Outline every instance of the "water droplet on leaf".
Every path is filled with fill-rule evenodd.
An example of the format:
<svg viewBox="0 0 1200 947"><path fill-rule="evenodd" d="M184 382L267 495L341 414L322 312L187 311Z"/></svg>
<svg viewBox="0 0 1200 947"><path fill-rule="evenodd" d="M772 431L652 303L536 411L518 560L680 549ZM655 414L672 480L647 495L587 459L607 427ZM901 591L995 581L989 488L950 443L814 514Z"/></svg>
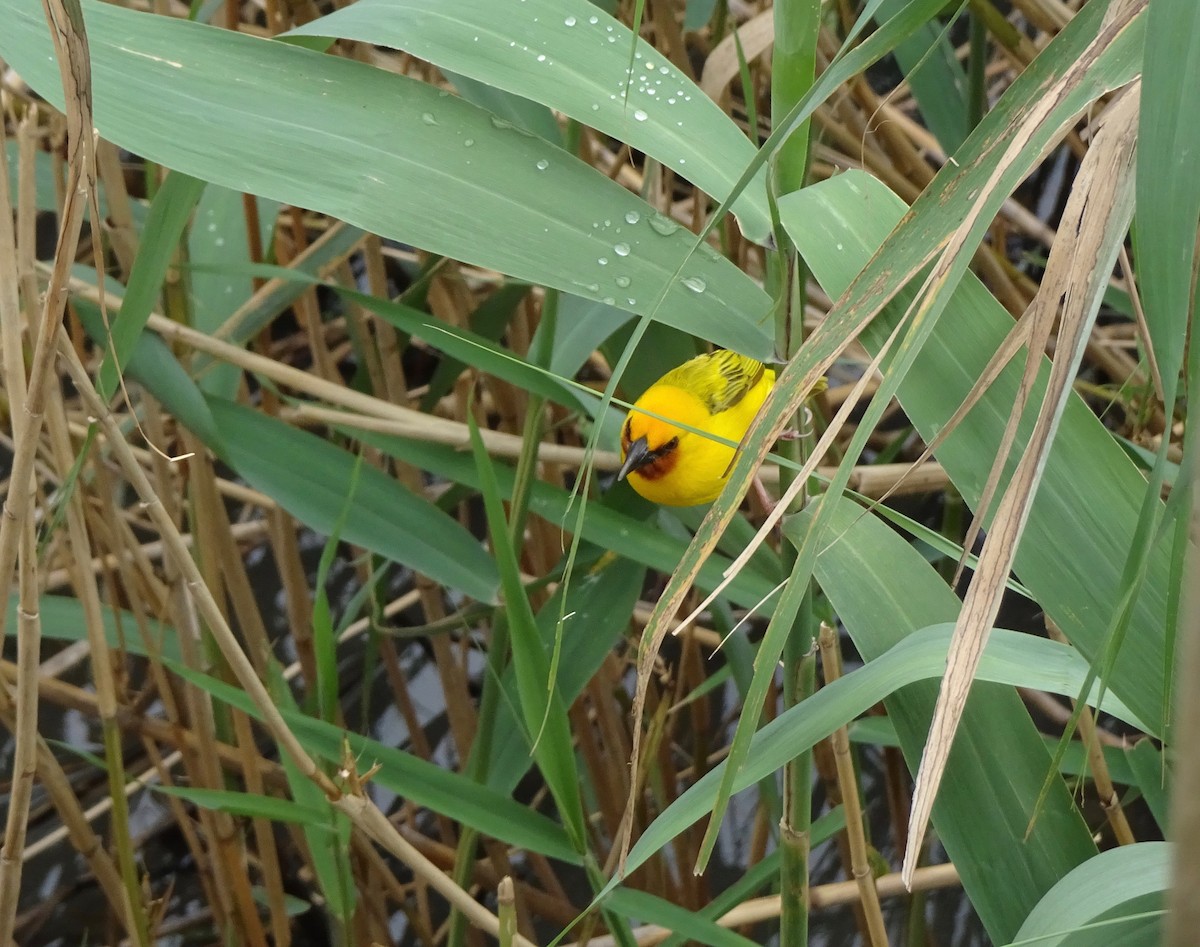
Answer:
<svg viewBox="0 0 1200 947"><path fill-rule="evenodd" d="M668 236L676 232L680 229L680 225L673 220L660 215L650 218L649 222L652 229L659 234L664 236Z"/></svg>

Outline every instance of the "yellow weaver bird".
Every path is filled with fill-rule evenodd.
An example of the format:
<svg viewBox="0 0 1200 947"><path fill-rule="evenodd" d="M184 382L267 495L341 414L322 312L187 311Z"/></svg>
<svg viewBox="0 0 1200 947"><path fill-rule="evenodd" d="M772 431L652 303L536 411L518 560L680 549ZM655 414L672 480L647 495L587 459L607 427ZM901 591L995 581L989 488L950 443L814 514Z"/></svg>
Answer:
<svg viewBox="0 0 1200 947"><path fill-rule="evenodd" d="M665 374L640 397L629 412L622 430L620 479L627 479L638 493L654 503L673 506L688 506L712 502L726 483L735 449L658 418L664 418L736 443L740 441L775 383L775 372L757 361L725 349L691 359Z"/></svg>

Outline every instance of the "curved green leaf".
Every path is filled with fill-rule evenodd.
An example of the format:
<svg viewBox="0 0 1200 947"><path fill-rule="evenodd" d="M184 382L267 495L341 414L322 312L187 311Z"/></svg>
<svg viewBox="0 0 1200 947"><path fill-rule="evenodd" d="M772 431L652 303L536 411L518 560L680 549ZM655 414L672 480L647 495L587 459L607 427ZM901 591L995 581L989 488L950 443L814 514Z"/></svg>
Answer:
<svg viewBox="0 0 1200 947"><path fill-rule="evenodd" d="M1125 559L1137 526L1145 481L1105 427L1077 396L1067 403L1015 562L1017 576L1081 652L1094 661L1103 653L1107 628L1119 596ZM882 184L864 173L851 172L780 199L780 213L815 275L831 296L840 294L887 237L889 249L897 245L888 233L905 211L903 203ZM974 275L967 273L953 295L948 317L941 320L898 390L898 398L923 438L930 440L961 403L1012 325L1012 318ZM1138 645L1121 651L1108 683L1157 733L1162 711L1164 632L1169 551L1161 545L1151 550L1149 572L1133 613L1130 630ZM1021 365L1014 362L1003 372L960 427L943 442L936 455L969 504L978 501L1020 382ZM873 352L881 345L911 295L907 289L864 332L860 340ZM1020 430L1030 430L1029 418Z"/></svg>
<svg viewBox="0 0 1200 947"><path fill-rule="evenodd" d="M1021 698L1011 687L977 681L968 698L932 815L938 836L961 873L964 889L995 942L1011 937L1031 909L1058 880L1097 852L1087 827L1063 782L1055 779L1033 826L1029 824L1052 759ZM915 640L939 623L954 623L962 603L932 566L887 523L845 500L835 510L826 534L829 545L818 559L814 573L864 660L873 663L903 640ZM900 689L884 702L910 770L917 771L928 735L940 684L928 680ZM1036 650L1038 638L1027 637L1015 641ZM1070 660L1077 670L1086 664L1076 653ZM998 872L1007 880L1002 888L993 884ZM1068 690L1076 684L1063 678L1058 685ZM804 519L788 530L804 527ZM1031 651L1028 660L1039 661Z"/></svg>
<svg viewBox="0 0 1200 947"><path fill-rule="evenodd" d="M1157 0L1148 6L1146 49L1138 141L1136 252L1138 284L1144 306L1146 325L1152 341L1168 405L1175 395L1185 347L1194 285L1193 262L1200 205L1200 182L1195 173L1195 158L1200 146L1200 124L1194 120L1195 91L1200 80L1200 5L1189 0Z"/></svg>
<svg viewBox="0 0 1200 947"><path fill-rule="evenodd" d="M151 785L152 789L162 794L175 796L202 808L252 818L263 818L271 821L295 823L322 831L329 831L334 811L327 805L322 808L315 808L290 800L258 794L228 790L220 790L186 786L165 786Z"/></svg>
<svg viewBox="0 0 1200 947"><path fill-rule="evenodd" d="M1145 842L1119 847L1099 854L1063 878L1032 911L1009 946L1050 947L1154 947L1162 942L1161 924L1170 883L1171 845L1165 842Z"/></svg>
<svg viewBox="0 0 1200 947"><path fill-rule="evenodd" d="M693 255L691 233L658 215L643 200L576 158L449 93L393 73L287 44L95 2L84 3L91 49L97 127L106 138L162 164L214 183L327 213L372 232L639 313L649 313L665 285L669 289L653 317L754 357L767 358L774 348L766 317L770 300L755 282L706 245ZM0 0L0 56L48 100L61 104L60 82L41 11L17 0ZM181 134L179 115L192 116L186 134Z"/></svg>
<svg viewBox="0 0 1200 947"><path fill-rule="evenodd" d="M486 603L494 600L500 582L496 566L477 540L454 519L376 468L365 466L359 471L341 533L343 539L410 567L436 581ZM312 434L297 430L271 417L211 396L207 402L221 431L230 465L253 487L265 493L300 520L325 535L332 534L346 503L355 474L355 457Z"/></svg>
<svg viewBox="0 0 1200 947"><path fill-rule="evenodd" d="M721 926L689 909L644 891L622 887L614 891L606 901L606 906L627 918L650 922L687 936L690 942L718 947L755 947L756 943L730 929Z"/></svg>
<svg viewBox="0 0 1200 947"><path fill-rule="evenodd" d="M904 686L921 681L941 679L953 626L952 622L924 629L909 637L878 658L825 687L799 705L790 708L755 734L750 754L734 783L735 792L746 788L774 772L825 737ZM1075 697L1088 671L1086 662L1070 647L1024 634L1000 629L993 631L983 655L977 679ZM626 869L632 871L689 826L710 813L724 770L723 761L679 797L649 826L630 851ZM1107 694L1104 709L1123 719L1136 719L1126 707L1109 704Z"/></svg>
<svg viewBox="0 0 1200 947"><path fill-rule="evenodd" d="M174 628L160 624L151 625L148 631L156 637L148 648L139 632L136 618L130 612L104 604L101 609L101 617L105 639L111 648L147 657L152 651L167 658L178 658L180 654L178 635ZM37 600L42 636L47 639L67 641L87 641L86 618L82 603L78 598L46 593ZM14 592L7 603L9 627L15 627L19 598Z"/></svg>
<svg viewBox="0 0 1200 947"><path fill-rule="evenodd" d="M567 841L561 826L532 809L513 800L508 795L483 787L460 775L398 749L284 707L280 707L280 713L307 751L337 765L343 761L343 741L349 744L351 751L367 765L380 764L371 781L415 803L506 843L575 864L580 859ZM189 682L256 719L261 719L253 702L239 687L190 669L176 662L166 661L168 668Z"/></svg>
<svg viewBox="0 0 1200 947"><path fill-rule="evenodd" d="M433 5L421 0L362 0L295 29L289 35L332 36L391 46L495 87L538 101L659 160L663 165L720 200L727 198L743 167L754 157L755 149L745 134L670 60L588 0L522 0L520 4L480 0L443 0ZM763 169L732 206L745 234L759 243L771 232ZM630 51L635 45L632 78L630 74Z"/></svg>

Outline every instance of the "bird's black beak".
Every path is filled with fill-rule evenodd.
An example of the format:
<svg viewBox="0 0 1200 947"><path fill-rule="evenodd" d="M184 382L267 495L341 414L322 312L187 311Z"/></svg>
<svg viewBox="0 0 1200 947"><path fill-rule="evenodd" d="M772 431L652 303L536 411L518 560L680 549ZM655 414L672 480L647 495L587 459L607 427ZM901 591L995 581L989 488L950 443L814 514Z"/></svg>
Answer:
<svg viewBox="0 0 1200 947"><path fill-rule="evenodd" d="M648 463L652 462L654 458L653 453L649 448L647 438L643 436L628 445L625 459L617 475L617 481L623 480L630 472L638 469Z"/></svg>

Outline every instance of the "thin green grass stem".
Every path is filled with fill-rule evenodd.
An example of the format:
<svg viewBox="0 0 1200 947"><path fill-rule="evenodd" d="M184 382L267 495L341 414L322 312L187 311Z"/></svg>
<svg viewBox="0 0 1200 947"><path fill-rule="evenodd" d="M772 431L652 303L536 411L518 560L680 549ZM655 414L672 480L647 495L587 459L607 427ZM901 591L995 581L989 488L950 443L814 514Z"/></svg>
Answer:
<svg viewBox="0 0 1200 947"><path fill-rule="evenodd" d="M782 897L780 947L804 947L808 942L809 835L812 803L812 754L806 751L785 766L781 837L780 888ZM815 0L795 0L775 4L775 42L772 75L772 117L787 115L808 93L815 79L816 45L820 22L820 3ZM781 227L776 227L778 273L782 274L776 324L776 348L785 359L791 357L802 343L807 268ZM815 635L811 590L806 590L783 650L784 706L792 707L812 692L815 685ZM806 122L797 127L772 159L772 184L775 194L786 194L804 187L809 168L811 124ZM780 444L780 452L792 462L802 462L805 446L797 439ZM797 561L796 549L785 542L781 555L782 575L791 575ZM793 480L793 471L780 467L780 490L785 491ZM802 494L795 500L793 511L802 510L806 499Z"/></svg>
<svg viewBox="0 0 1200 947"><path fill-rule="evenodd" d="M492 749L502 690L501 683L509 649L508 621L503 609L495 609L478 717L478 725L465 768L465 776L482 786L487 782ZM464 890L469 889L479 832L473 828L463 825L456 850L452 876L455 883ZM448 939L448 947L463 947L469 925L467 918L458 910L452 908Z"/></svg>
<svg viewBox="0 0 1200 947"><path fill-rule="evenodd" d="M808 943L809 914L808 901L810 870L813 759L811 751L799 755L785 767L784 782L783 818L781 824L781 900L780 947L805 947ZM816 629L810 588L805 595L783 652L784 674L784 703L786 707L795 707L815 691L816 659L813 647Z"/></svg>
<svg viewBox="0 0 1200 947"><path fill-rule="evenodd" d="M813 759L811 751L799 755L785 767L780 843L781 947L804 947L808 942L808 902ZM796 706L815 691L815 645L818 628L813 612L811 583L805 592L782 652L784 708ZM807 279L807 270L793 248L787 248L786 305L781 307L778 334L785 353L790 357L801 341L804 310L802 288ZM812 425L807 423L807 409L802 409L796 420L802 425L800 437L779 443L779 451L793 462L801 466L811 447ZM786 541L781 548L780 557L782 576L791 575L796 565L798 549ZM780 489L785 492L794 480L795 469L780 466ZM802 490L793 502L789 516L801 512L807 501L806 493Z"/></svg>
<svg viewBox="0 0 1200 947"><path fill-rule="evenodd" d="M965 506L961 494L952 486L947 486L944 494L941 533L944 538L957 545L961 543L964 533L964 522ZM938 564L939 572L948 582L952 581L958 563L945 556Z"/></svg>
<svg viewBox="0 0 1200 947"><path fill-rule="evenodd" d="M102 723L102 729L106 763L112 806L111 814L113 842L116 849L118 864L122 881L127 891L131 928L130 933L139 945L149 945L151 941L149 930L149 919L144 909L141 884L129 826L128 800L125 794L126 777L123 762L124 751L121 732L116 720L106 718Z"/></svg>
<svg viewBox="0 0 1200 947"><path fill-rule="evenodd" d="M629 919L602 905L601 914L615 943L620 947L639 947L634 937ZM585 854L584 867L594 894L598 895L605 890L608 880L592 852Z"/></svg>
<svg viewBox="0 0 1200 947"><path fill-rule="evenodd" d="M771 83L771 103L773 120L787 115L809 92L815 77L817 40L819 32L821 0L788 0L774 4L774 48ZM809 121L797 127L780 147L774 159L778 192L785 195L804 186L809 161Z"/></svg>
<svg viewBox="0 0 1200 947"><path fill-rule="evenodd" d="M483 786L487 781L501 695L501 682L509 653L509 633L507 617L503 609L496 609L494 613L487 669L484 676L477 728L466 766L466 776ZM515 485L509 512L509 539L518 558L522 547L531 489L536 476L537 452L540 439L545 398L530 392L524 423L522 450L517 463ZM559 294L547 288L542 308L541 321L530 351L530 361L542 367L548 366L556 326ZM453 877L456 884L465 889L469 887L479 832L469 827L464 827L456 849ZM469 922L461 912L454 910L450 916L449 947L464 947Z"/></svg>

